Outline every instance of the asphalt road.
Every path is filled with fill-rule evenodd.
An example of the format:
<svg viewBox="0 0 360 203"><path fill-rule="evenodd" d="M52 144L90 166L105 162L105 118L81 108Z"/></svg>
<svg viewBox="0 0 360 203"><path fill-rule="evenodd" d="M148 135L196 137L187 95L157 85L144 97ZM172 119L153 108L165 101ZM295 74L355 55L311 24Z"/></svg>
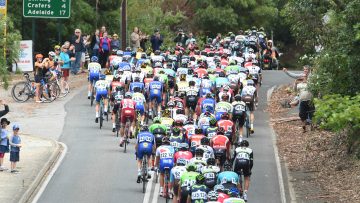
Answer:
<svg viewBox="0 0 360 203"><path fill-rule="evenodd" d="M105 126L100 130L99 125L94 123L95 113L94 107L90 107L90 102L86 98L86 90L77 95L70 101L65 106L67 113L62 134L58 141L64 142L68 147L68 152L62 164L58 169L39 200L39 202L49 203L78 202L131 202L136 203L141 202L163 202L163 198L157 199L158 184L151 183L148 188L145 201L142 191L142 185L136 183L136 178L137 172L134 151L134 144L130 143L127 154L123 153L123 148L118 147L119 139L114 136L111 131L111 122L105 122ZM278 177L272 139L268 122L268 115L264 110L266 107L266 96L267 90L273 86L290 82L293 80L281 72L273 71L264 73L264 82L260 92L260 103L255 115L255 134L248 139L254 151L254 165L249 194L249 201L254 202L272 202L277 203L281 202Z"/></svg>

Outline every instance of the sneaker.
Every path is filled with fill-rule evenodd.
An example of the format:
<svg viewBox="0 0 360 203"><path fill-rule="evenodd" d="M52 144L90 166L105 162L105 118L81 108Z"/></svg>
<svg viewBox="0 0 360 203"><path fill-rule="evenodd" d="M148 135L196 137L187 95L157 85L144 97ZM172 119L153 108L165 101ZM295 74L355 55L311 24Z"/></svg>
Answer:
<svg viewBox="0 0 360 203"><path fill-rule="evenodd" d="M147 179L151 179L151 174L149 172L147 175Z"/></svg>
<svg viewBox="0 0 360 203"><path fill-rule="evenodd" d="M89 99L90 99L90 96L86 97Z"/></svg>
<svg viewBox="0 0 360 203"><path fill-rule="evenodd" d="M135 182L140 183L141 181L141 175L138 174L137 179L137 181Z"/></svg>
<svg viewBox="0 0 360 203"><path fill-rule="evenodd" d="M12 170L9 172L17 174L20 172L17 170Z"/></svg>
<svg viewBox="0 0 360 203"><path fill-rule="evenodd" d="M114 128L113 127L112 132L115 132L117 130Z"/></svg>
<svg viewBox="0 0 360 203"><path fill-rule="evenodd" d="M44 103L44 101L42 100L37 100L36 103Z"/></svg>
<svg viewBox="0 0 360 203"><path fill-rule="evenodd" d="M98 123L98 119L100 118L96 118L95 121L95 123Z"/></svg>
<svg viewBox="0 0 360 203"><path fill-rule="evenodd" d="M119 145L121 147L123 147L124 143L124 141L121 141Z"/></svg>
<svg viewBox="0 0 360 203"><path fill-rule="evenodd" d="M251 135L252 134L254 134L254 128L250 128Z"/></svg>
<svg viewBox="0 0 360 203"><path fill-rule="evenodd" d="M247 193L245 191L243 194L243 198L246 203L248 200Z"/></svg>

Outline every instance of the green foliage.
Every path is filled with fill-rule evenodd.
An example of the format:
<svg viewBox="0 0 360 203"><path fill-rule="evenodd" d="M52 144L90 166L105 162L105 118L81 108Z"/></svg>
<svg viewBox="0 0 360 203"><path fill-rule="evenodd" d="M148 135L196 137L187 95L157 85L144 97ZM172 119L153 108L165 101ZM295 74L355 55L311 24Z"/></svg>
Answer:
<svg viewBox="0 0 360 203"><path fill-rule="evenodd" d="M15 58L16 60L19 55L19 41L21 40L21 36L18 31L14 29L14 27L13 22L8 18L2 17L4 16L0 17L0 53L0 80L5 83L4 84L4 88L7 89L9 84L8 85L9 73L7 67L8 61L12 62ZM6 36L4 32L5 26L6 24L6 29L7 31ZM6 50L6 55L4 51L4 50Z"/></svg>

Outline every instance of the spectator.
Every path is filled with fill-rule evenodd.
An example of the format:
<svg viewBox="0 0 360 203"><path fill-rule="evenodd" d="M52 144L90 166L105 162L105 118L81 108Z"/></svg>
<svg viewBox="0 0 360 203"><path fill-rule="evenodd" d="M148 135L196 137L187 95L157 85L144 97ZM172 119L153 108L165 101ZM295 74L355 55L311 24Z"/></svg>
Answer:
<svg viewBox="0 0 360 203"><path fill-rule="evenodd" d="M158 29L156 29L155 28L154 33L151 37L151 41L150 39L152 46L153 52L157 51L155 50L160 50L160 48L163 42L163 37L160 33Z"/></svg>
<svg viewBox="0 0 360 203"><path fill-rule="evenodd" d="M114 49L119 50L120 48L120 42L117 34L115 34L117 33L113 34L111 42L111 49L114 50Z"/></svg>
<svg viewBox="0 0 360 203"><path fill-rule="evenodd" d="M106 68L106 64L108 60L109 52L111 49L111 40L112 39L108 38L108 34L105 30L104 34L103 32L103 36L100 40L99 48L100 58L100 63L102 68Z"/></svg>
<svg viewBox="0 0 360 203"><path fill-rule="evenodd" d="M140 40L140 48L144 51L146 51L146 42L148 41L149 37L149 36L144 33L143 34L141 30L139 30Z"/></svg>
<svg viewBox="0 0 360 203"><path fill-rule="evenodd" d="M43 78L43 66L44 68L43 60L43 56L42 54L38 54L35 56L36 60L36 61L34 65L35 70L34 71L34 76L36 88L35 97L35 102L40 103L43 101L41 100L40 99L40 89L41 81Z"/></svg>
<svg viewBox="0 0 360 203"><path fill-rule="evenodd" d="M14 124L13 127L13 135L9 137L10 151L10 155L11 169L11 173L18 173L19 171L15 169L16 167L16 163L20 161L19 160L20 148L22 147L20 135L19 137L19 126L18 124Z"/></svg>
<svg viewBox="0 0 360 203"><path fill-rule="evenodd" d="M301 78L306 77L307 80L311 74L311 70L309 65L305 65L304 67L303 65L303 73L296 73L290 72L286 69L288 68L283 68L283 71L289 76L295 79L303 79Z"/></svg>
<svg viewBox="0 0 360 203"><path fill-rule="evenodd" d="M72 37L71 42L73 46L74 44L75 50L75 60L71 65L71 72L75 75L79 72L81 63L82 54L84 51L84 44L80 29L75 29L75 33Z"/></svg>
<svg viewBox="0 0 360 203"><path fill-rule="evenodd" d="M4 105L4 110L1 110L0 113L0 118L5 115L9 112L9 107L4 100L0 100L0 105Z"/></svg>
<svg viewBox="0 0 360 203"><path fill-rule="evenodd" d="M57 70L60 70L60 67L58 62L61 61L60 52L61 54L61 47L58 45L57 44L54 48L55 55L54 59L55 61L55 65Z"/></svg>
<svg viewBox="0 0 360 203"><path fill-rule="evenodd" d="M103 25L101 28L99 35L100 38L102 38L104 33L107 32L106 27Z"/></svg>
<svg viewBox="0 0 360 203"><path fill-rule="evenodd" d="M6 118L2 118L0 122L1 123L1 127L0 144L0 171L8 170L3 166L3 161L5 153L8 153L9 151L9 132L6 130L7 126L11 123Z"/></svg>
<svg viewBox="0 0 360 203"><path fill-rule="evenodd" d="M195 42L196 41L194 37L193 38L193 33L191 32L189 32L187 39L185 43L185 46L188 47L191 42Z"/></svg>
<svg viewBox="0 0 360 203"><path fill-rule="evenodd" d="M49 52L48 54L48 58L45 58L43 62L43 73L44 77L49 75L50 73L49 69L50 70L53 70L54 68L55 62L54 64L55 60L54 62L55 53L53 52Z"/></svg>
<svg viewBox="0 0 360 203"><path fill-rule="evenodd" d="M181 46L185 46L186 44L186 42L188 38L183 31L184 30L180 28L178 31L176 36L174 40L173 41L178 44L179 43L181 43Z"/></svg>
<svg viewBox="0 0 360 203"><path fill-rule="evenodd" d="M61 47L62 49L60 55L61 60L59 62L60 66L63 76L64 77L62 77L64 81L68 81L70 65L70 57L68 53L68 49L65 44ZM64 88L63 86L62 90Z"/></svg>
<svg viewBox="0 0 360 203"><path fill-rule="evenodd" d="M140 46L140 38L139 31L138 27L134 27L133 32L131 34L131 45L132 51L136 52L137 50Z"/></svg>
<svg viewBox="0 0 360 203"><path fill-rule="evenodd" d="M219 46L221 42L221 37L222 37L220 33L218 33L216 37L212 42L212 45L215 46Z"/></svg>
<svg viewBox="0 0 360 203"><path fill-rule="evenodd" d="M81 69L80 73L85 73L85 66L86 58L89 58L88 54L87 49L90 43L89 38L90 40L90 36L86 35L84 35L82 36L83 44L83 48L81 58L80 69Z"/></svg>
<svg viewBox="0 0 360 203"><path fill-rule="evenodd" d="M99 29L96 29L96 30L93 36L92 36L90 48L91 48L92 52L91 56L95 56L99 57L99 50L100 38L99 33L100 33Z"/></svg>

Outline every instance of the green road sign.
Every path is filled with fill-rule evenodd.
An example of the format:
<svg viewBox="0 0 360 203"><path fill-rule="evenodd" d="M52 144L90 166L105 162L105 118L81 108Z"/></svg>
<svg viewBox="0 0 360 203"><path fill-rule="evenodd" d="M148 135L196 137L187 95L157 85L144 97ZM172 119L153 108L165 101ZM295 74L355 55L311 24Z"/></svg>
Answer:
<svg viewBox="0 0 360 203"><path fill-rule="evenodd" d="M23 15L24 17L37 18L69 18L70 16L70 12L71 0L23 0Z"/></svg>

